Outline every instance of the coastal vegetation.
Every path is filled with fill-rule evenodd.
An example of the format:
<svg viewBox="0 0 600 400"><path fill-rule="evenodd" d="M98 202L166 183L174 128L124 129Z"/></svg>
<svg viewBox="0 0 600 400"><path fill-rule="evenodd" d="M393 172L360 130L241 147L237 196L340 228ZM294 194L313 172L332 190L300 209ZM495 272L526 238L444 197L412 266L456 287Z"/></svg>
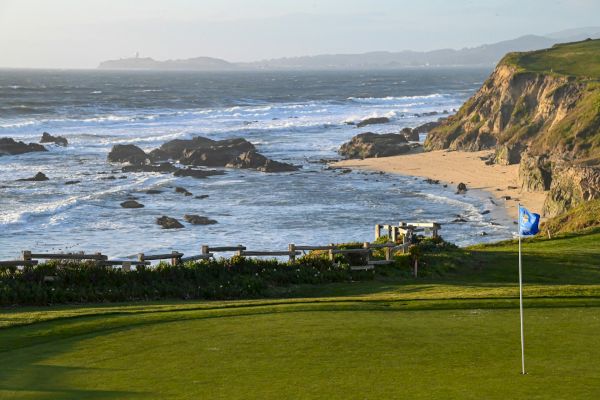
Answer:
<svg viewBox="0 0 600 400"><path fill-rule="evenodd" d="M378 273L374 280L292 283L277 298L225 301L172 300L156 302L100 304L4 309L0 323L0 398L182 398L199 397L222 398L392 398L396 397L427 398L594 398L600 394L595 365L588 360L599 356L597 315L600 305L600 269L596 261L600 250L600 231L592 229L582 233L524 240L525 321L527 376L519 376L520 358L518 339L517 242L511 241L462 249L430 241L423 243L422 254L428 254L430 266L443 255L460 255L455 269L414 279L410 275Z"/></svg>

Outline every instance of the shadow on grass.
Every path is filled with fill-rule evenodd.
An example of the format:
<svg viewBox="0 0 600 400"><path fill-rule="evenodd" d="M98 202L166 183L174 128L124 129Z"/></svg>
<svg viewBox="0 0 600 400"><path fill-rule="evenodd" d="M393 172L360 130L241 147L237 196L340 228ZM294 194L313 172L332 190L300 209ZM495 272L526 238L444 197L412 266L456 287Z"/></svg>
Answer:
<svg viewBox="0 0 600 400"><path fill-rule="evenodd" d="M44 364L48 358L58 354L70 352L72 341L61 341L53 343L51 352L45 351L43 355L38 353L35 348L21 350L16 357L8 358L11 352L2 352L0 356L3 360L0 370L0 398L10 398L21 395L34 398L74 400L85 399L103 399L148 398L148 393L119 390L108 390L84 388L86 379L80 381L85 383L71 382L69 377L75 374L84 375L86 371L97 370L96 368L78 367L69 367ZM111 369L110 373L126 374L128 371L116 371ZM98 387L97 381L92 386Z"/></svg>

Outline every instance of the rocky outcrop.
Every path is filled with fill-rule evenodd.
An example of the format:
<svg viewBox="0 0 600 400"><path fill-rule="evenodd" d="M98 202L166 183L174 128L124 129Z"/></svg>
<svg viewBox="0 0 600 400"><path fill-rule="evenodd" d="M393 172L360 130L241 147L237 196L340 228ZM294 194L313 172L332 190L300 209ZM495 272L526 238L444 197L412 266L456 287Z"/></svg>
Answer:
<svg viewBox="0 0 600 400"><path fill-rule="evenodd" d="M355 136L348 142L343 144L337 152L346 158L359 158L382 157L392 156L406 153L410 151L410 147L404 135L398 134L377 134L370 132L366 132Z"/></svg>
<svg viewBox="0 0 600 400"><path fill-rule="evenodd" d="M161 216L163 217L157 218L156 223L162 227L162 229L177 229L184 228L184 226L176 219L171 217L165 216Z"/></svg>
<svg viewBox="0 0 600 400"><path fill-rule="evenodd" d="M418 141L420 140L419 135L419 133L412 129L408 127L402 129L400 133L404 136L407 141Z"/></svg>
<svg viewBox="0 0 600 400"><path fill-rule="evenodd" d="M519 182L522 189L532 192L541 192L549 190L552 180L552 165L548 157L544 156L531 156L527 154L524 154L520 161L519 170Z"/></svg>
<svg viewBox="0 0 600 400"><path fill-rule="evenodd" d="M39 171L36 175L30 178L17 179L19 180L17 181L36 181L34 182L41 181L48 181L49 179L44 173L40 172Z"/></svg>
<svg viewBox="0 0 600 400"><path fill-rule="evenodd" d="M184 214L184 219L189 223L195 225L208 225L215 224L219 223L217 221L204 216L200 216L195 214L186 214L185 216Z"/></svg>
<svg viewBox="0 0 600 400"><path fill-rule="evenodd" d="M186 168L184 169L178 169L174 172L174 176L179 177L192 177L198 179L204 179L210 176L221 175L225 174L225 171L211 170L201 170L190 168Z"/></svg>
<svg viewBox="0 0 600 400"><path fill-rule="evenodd" d="M360 128L368 125L390 123L390 119L386 117L371 117L373 118L368 118L361 121L356 124L356 128Z"/></svg>
<svg viewBox="0 0 600 400"><path fill-rule="evenodd" d="M521 143L516 143L512 144L506 144L498 146L494 155L493 159L494 163L501 165L508 165L517 164L520 162L523 149Z"/></svg>
<svg viewBox="0 0 600 400"><path fill-rule="evenodd" d="M44 152L48 150L42 145L34 143L27 144L21 141L16 141L11 138L0 138L0 156L7 155L17 155L32 152Z"/></svg>
<svg viewBox="0 0 600 400"><path fill-rule="evenodd" d="M40 140L40 143L53 143L60 146L67 147L68 143L67 139L61 136L54 136L50 134L47 132L43 132L42 136Z"/></svg>
<svg viewBox="0 0 600 400"><path fill-rule="evenodd" d="M168 142L162 145L159 150L171 158L176 160L185 165L211 167L220 167L254 169L264 172L281 172L294 171L298 169L296 166L272 160L258 153L254 145L246 140L242 138L229 139L217 141L202 137L197 137L187 140L183 140L179 139ZM186 172L178 172L181 176L185 176ZM196 178L201 173L194 172Z"/></svg>
<svg viewBox="0 0 600 400"><path fill-rule="evenodd" d="M226 167L231 168L244 168L255 169L264 172L289 172L298 170L298 167L293 165L272 160L254 151L249 151L240 155L235 159L227 164Z"/></svg>
<svg viewBox="0 0 600 400"><path fill-rule="evenodd" d="M433 129L441 125L442 123L446 118L440 118L436 121L433 121L425 123L417 127L411 130L417 134L425 134L432 130Z"/></svg>
<svg viewBox="0 0 600 400"><path fill-rule="evenodd" d="M128 163L134 165L138 165L147 163L148 157L144 151L140 148L134 145L130 144L125 145L119 144L113 146L107 157L109 162L113 162Z"/></svg>
<svg viewBox="0 0 600 400"><path fill-rule="evenodd" d="M507 165L519 163L519 179L523 189L531 191L549 191L544 208L545 215L553 216L581 202L600 197L597 188L597 169L600 162L600 86L595 80L583 75L555 72L561 68L572 68L556 64L565 54L582 59L589 59L597 47L590 47L589 57L582 53L581 42L556 46L550 49L531 53L511 53L504 58L476 94L469 99L454 116L449 117L429 132L424 144L425 150L448 149L470 151L493 149L495 153L490 162ZM577 47L576 54L567 48L572 45Z"/></svg>
<svg viewBox="0 0 600 400"><path fill-rule="evenodd" d="M543 211L545 215L555 216L567 211L572 207L591 200L600 198L600 166L591 166L560 164L553 167L552 174L552 179L548 196L546 198Z"/></svg>

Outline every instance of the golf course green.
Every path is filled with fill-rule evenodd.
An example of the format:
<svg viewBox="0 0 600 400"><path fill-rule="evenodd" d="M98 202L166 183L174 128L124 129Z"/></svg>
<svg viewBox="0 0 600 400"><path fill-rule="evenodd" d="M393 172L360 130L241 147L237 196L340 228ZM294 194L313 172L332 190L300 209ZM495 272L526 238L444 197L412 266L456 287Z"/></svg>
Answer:
<svg viewBox="0 0 600 400"><path fill-rule="evenodd" d="M600 234L598 230L584 234L529 240L524 243L526 375L520 375L520 358L516 242L469 248L470 263L446 276L412 279L393 277L371 281L294 286L286 298L230 301L177 301L3 309L0 313L0 399L398 399L591 399L600 397L599 369L600 347Z"/></svg>

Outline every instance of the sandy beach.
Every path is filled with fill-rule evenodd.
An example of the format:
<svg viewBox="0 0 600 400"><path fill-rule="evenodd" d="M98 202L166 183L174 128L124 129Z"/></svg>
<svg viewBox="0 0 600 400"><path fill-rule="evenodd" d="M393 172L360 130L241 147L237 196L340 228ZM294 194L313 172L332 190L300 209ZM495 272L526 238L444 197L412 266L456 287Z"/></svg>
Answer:
<svg viewBox="0 0 600 400"><path fill-rule="evenodd" d="M519 202L531 210L541 212L546 193L533 193L522 191L518 182L518 165L503 166L499 165L486 165L481 158L490 154L490 151L470 152L439 150L441 151L423 152L397 156L380 158L372 158L361 160L346 160L335 163L331 166L339 167L377 171L434 179L455 187L460 182L465 183L469 189L483 190L494 196L496 204L504 207L507 214L512 218L517 219L517 206ZM506 196L511 196L507 201Z"/></svg>

